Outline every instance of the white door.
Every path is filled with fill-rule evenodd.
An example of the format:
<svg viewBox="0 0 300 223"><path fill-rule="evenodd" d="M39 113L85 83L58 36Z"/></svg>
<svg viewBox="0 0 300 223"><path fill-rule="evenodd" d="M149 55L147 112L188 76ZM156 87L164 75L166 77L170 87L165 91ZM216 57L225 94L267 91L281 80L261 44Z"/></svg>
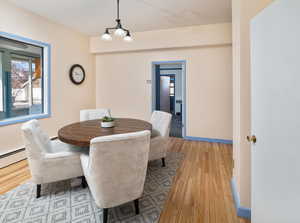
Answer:
<svg viewBox="0 0 300 223"><path fill-rule="evenodd" d="M256 144L252 144L252 223L300 223L300 0L276 0L273 4L262 12L252 21L251 30L252 56L252 132L257 138Z"/></svg>
<svg viewBox="0 0 300 223"><path fill-rule="evenodd" d="M170 77L166 76L161 76L160 79L160 110L163 111L170 113Z"/></svg>

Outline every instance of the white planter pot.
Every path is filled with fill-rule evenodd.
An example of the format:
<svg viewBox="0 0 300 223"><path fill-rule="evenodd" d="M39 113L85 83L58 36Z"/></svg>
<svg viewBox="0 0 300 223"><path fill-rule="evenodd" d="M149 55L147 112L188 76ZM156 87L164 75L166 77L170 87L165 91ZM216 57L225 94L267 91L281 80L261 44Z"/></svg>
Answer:
<svg viewBox="0 0 300 223"><path fill-rule="evenodd" d="M101 122L101 127L105 128L109 128L114 127L114 123L115 125L114 121L112 122Z"/></svg>

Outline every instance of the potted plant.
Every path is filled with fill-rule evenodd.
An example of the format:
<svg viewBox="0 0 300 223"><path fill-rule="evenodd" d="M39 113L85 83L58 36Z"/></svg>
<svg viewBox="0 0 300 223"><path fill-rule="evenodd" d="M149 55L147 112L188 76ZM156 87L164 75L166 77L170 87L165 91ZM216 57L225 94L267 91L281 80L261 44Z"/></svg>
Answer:
<svg viewBox="0 0 300 223"><path fill-rule="evenodd" d="M115 119L111 117L107 116L105 116L101 121L101 127L105 128L109 128L114 127L114 123L115 125L114 121Z"/></svg>

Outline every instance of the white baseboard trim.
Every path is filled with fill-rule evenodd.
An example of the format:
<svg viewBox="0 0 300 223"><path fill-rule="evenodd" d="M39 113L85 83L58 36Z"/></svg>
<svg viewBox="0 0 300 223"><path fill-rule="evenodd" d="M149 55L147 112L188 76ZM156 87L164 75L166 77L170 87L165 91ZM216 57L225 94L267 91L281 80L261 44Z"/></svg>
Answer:
<svg viewBox="0 0 300 223"><path fill-rule="evenodd" d="M10 153L4 156L0 157L0 168L3 168L12 164L20 161L26 159L26 154L25 149L21 149L19 150L18 150L12 153Z"/></svg>

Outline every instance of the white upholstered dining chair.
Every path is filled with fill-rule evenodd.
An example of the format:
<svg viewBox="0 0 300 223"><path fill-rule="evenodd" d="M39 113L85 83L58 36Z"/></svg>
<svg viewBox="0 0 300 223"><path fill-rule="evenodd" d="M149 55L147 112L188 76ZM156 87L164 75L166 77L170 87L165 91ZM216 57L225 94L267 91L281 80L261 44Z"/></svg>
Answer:
<svg viewBox="0 0 300 223"><path fill-rule="evenodd" d="M39 199L41 192L41 185L47 183L78 177L83 177L83 172L80 160L80 154L85 151L79 147L72 146L68 144L62 142L58 140L50 140L49 136L42 130L37 120L32 120L22 125L23 139L24 137L26 151L33 183L37 184L37 193L36 195ZM83 181L83 187L85 186Z"/></svg>
<svg viewBox="0 0 300 223"><path fill-rule="evenodd" d="M81 110L80 113L80 121L85 121L97 119L101 119L105 116L111 116L110 113L110 109L87 109L85 110Z"/></svg>
<svg viewBox="0 0 300 223"><path fill-rule="evenodd" d="M103 222L106 223L108 216L108 208L115 207L130 201L134 201L136 212L136 214L139 214L139 208L138 199L142 196L146 175L150 142L150 131L144 131L132 133L98 137L91 140L90 153L81 155L81 161L85 177L87 181L89 188L97 206L103 209Z"/></svg>
<svg viewBox="0 0 300 223"><path fill-rule="evenodd" d="M154 111L152 114L151 121L150 121L152 125L152 136L150 144L149 160L151 161L153 160L162 159L162 165L164 168L165 164L165 159L167 152L167 148L170 129L170 127L172 116L170 113L168 113L160 111Z"/></svg>

